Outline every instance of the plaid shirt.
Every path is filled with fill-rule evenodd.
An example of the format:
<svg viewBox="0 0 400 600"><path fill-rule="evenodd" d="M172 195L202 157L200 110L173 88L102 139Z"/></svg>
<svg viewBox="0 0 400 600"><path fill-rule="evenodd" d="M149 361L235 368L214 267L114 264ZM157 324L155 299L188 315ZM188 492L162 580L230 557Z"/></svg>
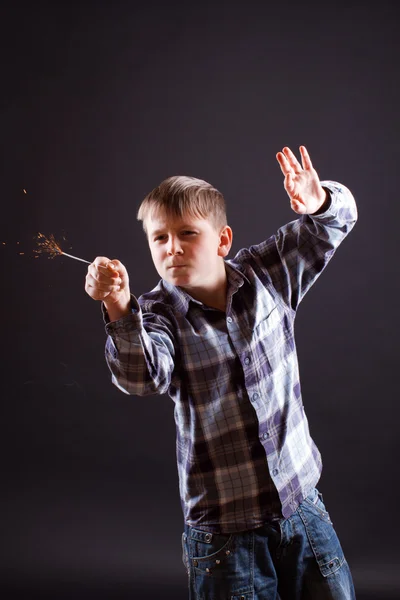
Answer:
<svg viewBox="0 0 400 600"><path fill-rule="evenodd" d="M310 435L301 395L298 365L294 336L294 321L298 304L330 260L335 250L353 226L357 217L356 205L348 189L334 182L322 182L331 195L330 207L321 214L303 216L281 228L276 234L260 244L239 251L232 260L226 260L228 287L226 313L206 306L190 297L184 290L161 280L157 287L137 300L132 296L132 314L107 325L106 359L115 384L126 393L141 396L167 392L174 402L177 434L177 455L181 502L186 523L206 531L227 533L255 528L270 519L290 516L318 482L322 466L320 454Z"/></svg>

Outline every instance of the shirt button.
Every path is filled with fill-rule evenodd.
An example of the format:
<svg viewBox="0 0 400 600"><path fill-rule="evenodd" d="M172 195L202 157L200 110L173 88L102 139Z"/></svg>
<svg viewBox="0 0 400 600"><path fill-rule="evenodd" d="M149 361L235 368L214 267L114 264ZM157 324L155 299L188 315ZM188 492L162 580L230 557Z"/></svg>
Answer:
<svg viewBox="0 0 400 600"><path fill-rule="evenodd" d="M228 316L227 318L227 322L230 323L232 323L232 318Z"/></svg>
<svg viewBox="0 0 400 600"><path fill-rule="evenodd" d="M273 475L276 475L274 476L278 475L279 472L278 469L274 469L273 471Z"/></svg>
<svg viewBox="0 0 400 600"><path fill-rule="evenodd" d="M251 364L250 363L250 359L251 358L247 357L244 359L244 363L247 365Z"/></svg>
<svg viewBox="0 0 400 600"><path fill-rule="evenodd" d="M267 440L269 436L269 433L268 432L264 432L262 435L262 439L265 440Z"/></svg>
<svg viewBox="0 0 400 600"><path fill-rule="evenodd" d="M252 400L255 401L259 398L259 394L256 392L255 392L252 397Z"/></svg>

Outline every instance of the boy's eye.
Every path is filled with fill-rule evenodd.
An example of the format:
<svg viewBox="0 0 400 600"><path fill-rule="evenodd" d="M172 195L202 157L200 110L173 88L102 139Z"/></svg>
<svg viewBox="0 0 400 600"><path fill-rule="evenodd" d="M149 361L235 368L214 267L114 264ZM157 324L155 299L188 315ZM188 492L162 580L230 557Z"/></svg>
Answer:
<svg viewBox="0 0 400 600"><path fill-rule="evenodd" d="M154 237L154 242L158 242L158 241L162 242L167 240L168 238L168 234L158 234L158 235ZM183 236L192 236L197 234L197 232L192 230L183 230L180 235Z"/></svg>

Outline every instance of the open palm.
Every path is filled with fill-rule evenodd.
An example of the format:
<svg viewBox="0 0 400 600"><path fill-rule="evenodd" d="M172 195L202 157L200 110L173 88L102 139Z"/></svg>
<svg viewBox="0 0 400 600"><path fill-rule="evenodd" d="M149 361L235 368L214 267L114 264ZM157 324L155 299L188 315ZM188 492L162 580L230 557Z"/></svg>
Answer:
<svg viewBox="0 0 400 600"><path fill-rule="evenodd" d="M313 167L311 161L309 154L304 146L300 146L300 151L302 163L301 165L289 147L286 147L280 152L276 156L285 177L284 186L289 196L292 209L299 214L312 214L316 212L320 209L326 198L326 192L322 187L317 173Z"/></svg>

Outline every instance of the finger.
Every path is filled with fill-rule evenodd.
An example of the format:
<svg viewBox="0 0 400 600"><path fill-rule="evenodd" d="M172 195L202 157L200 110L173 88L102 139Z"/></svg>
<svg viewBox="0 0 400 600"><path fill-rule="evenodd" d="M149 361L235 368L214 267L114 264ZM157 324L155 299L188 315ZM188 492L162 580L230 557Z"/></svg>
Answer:
<svg viewBox="0 0 400 600"><path fill-rule="evenodd" d="M294 192L295 186L293 181L293 177L291 172L290 172L285 175L284 185L285 189L289 195L290 197Z"/></svg>
<svg viewBox="0 0 400 600"><path fill-rule="evenodd" d="M88 286L93 288L103 293L104 292L110 293L111 292L120 290L120 280L116 280L110 279L100 281L94 277L89 273L86 277L86 282Z"/></svg>
<svg viewBox="0 0 400 600"><path fill-rule="evenodd" d="M108 296L110 292L102 292L98 290L94 287L88 284L85 285L85 290L90 297L96 300L102 300Z"/></svg>
<svg viewBox="0 0 400 600"><path fill-rule="evenodd" d="M276 153L276 157L279 163L282 172L285 176L293 171L292 170L292 169L289 162L286 158L284 154L281 152Z"/></svg>
<svg viewBox="0 0 400 600"><path fill-rule="evenodd" d="M121 283L121 278L117 272L110 272L110 270L105 267L101 265L96 266L93 262L88 268L88 273L94 280L104 284L113 284L113 285Z"/></svg>
<svg viewBox="0 0 400 600"><path fill-rule="evenodd" d="M90 281L99 283L103 285L121 285L122 279L118 274L114 275L106 269L101 269L101 267L95 267L94 265L90 265L88 269L87 277Z"/></svg>
<svg viewBox="0 0 400 600"><path fill-rule="evenodd" d="M101 300L108 296L110 292L106 291L99 290L96 281L93 286L89 276L86 277L85 286L85 290L90 297L96 300Z"/></svg>
<svg viewBox="0 0 400 600"><path fill-rule="evenodd" d="M114 273L118 273L121 278L124 278L126 273L126 269L122 263L117 259L113 259L108 262L107 266L109 270L110 271Z"/></svg>
<svg viewBox="0 0 400 600"><path fill-rule="evenodd" d="M282 152L283 152L289 163L295 173L301 173L302 171L302 167L294 154L289 147L284 147Z"/></svg>
<svg viewBox="0 0 400 600"><path fill-rule="evenodd" d="M307 150L304 146L300 146L299 150L300 150L302 161L303 167L305 170L309 170L313 168L311 160Z"/></svg>
<svg viewBox="0 0 400 600"><path fill-rule="evenodd" d="M102 273L109 277L120 277L119 273L112 264L113 263L108 263L107 266L101 265L98 266L98 270Z"/></svg>
<svg viewBox="0 0 400 600"><path fill-rule="evenodd" d="M118 266L123 266L118 260L111 261L109 258L100 256L95 259L92 264L95 268L100 270L104 273L112 274L113 277L121 276L118 270Z"/></svg>
<svg viewBox="0 0 400 600"><path fill-rule="evenodd" d="M96 267L101 266L107 266L108 263L110 263L110 259L107 257L99 256L97 257L96 257L92 264L96 266Z"/></svg>

